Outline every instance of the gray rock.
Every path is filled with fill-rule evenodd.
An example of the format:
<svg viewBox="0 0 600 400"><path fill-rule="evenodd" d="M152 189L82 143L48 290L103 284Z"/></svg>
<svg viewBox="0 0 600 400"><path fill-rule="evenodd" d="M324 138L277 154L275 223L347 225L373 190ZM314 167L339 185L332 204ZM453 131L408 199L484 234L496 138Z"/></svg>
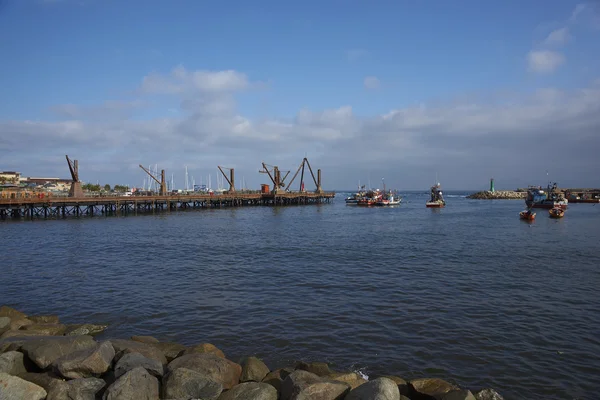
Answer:
<svg viewBox="0 0 600 400"><path fill-rule="evenodd" d="M116 353L118 353L114 361L116 361L125 354L130 353L138 353L146 357L160 362L161 364L166 365L167 361L164 353L152 344L142 343L130 340L119 339L115 339L110 341L114 348Z"/></svg>
<svg viewBox="0 0 600 400"><path fill-rule="evenodd" d="M137 367L123 375L107 388L106 392L104 393L103 400L159 400L159 381L142 367Z"/></svg>
<svg viewBox="0 0 600 400"><path fill-rule="evenodd" d="M20 328L26 332L30 332L34 331L42 335L46 335L50 336L57 335L63 335L66 331L66 326L62 324L46 323L33 323Z"/></svg>
<svg viewBox="0 0 600 400"><path fill-rule="evenodd" d="M18 375L27 372L25 365L24 359L24 355L20 352L14 351L10 351L0 355L0 372L6 373L12 375Z"/></svg>
<svg viewBox="0 0 600 400"><path fill-rule="evenodd" d="M93 335L99 334L105 330L109 325L85 324L69 324L71 325L66 325L66 329L65 336Z"/></svg>
<svg viewBox="0 0 600 400"><path fill-rule="evenodd" d="M70 353L54 361L53 365L56 371L62 376L69 379L76 379L94 377L98 377L105 373L110 367L113 359L115 355L115 351L110 342L104 342L99 345Z"/></svg>
<svg viewBox="0 0 600 400"><path fill-rule="evenodd" d="M5 332L10 329L11 321L12 320L8 317L0 317L0 335L1 335Z"/></svg>
<svg viewBox="0 0 600 400"><path fill-rule="evenodd" d="M14 337L19 337L23 338L28 337L38 337L51 336L55 336L53 333L45 330L25 330L21 329L17 330L12 329L3 333L0 337L0 339L6 339Z"/></svg>
<svg viewBox="0 0 600 400"><path fill-rule="evenodd" d="M45 315L41 316L29 316L28 319L35 323L50 324L59 324L59 317L56 315Z"/></svg>
<svg viewBox="0 0 600 400"><path fill-rule="evenodd" d="M163 364L156 360L150 359L138 353L129 353L122 356L116 364L114 369L115 377L117 378L129 371L137 367L142 367L148 371L151 374L160 379L164 373L164 368Z"/></svg>
<svg viewBox="0 0 600 400"><path fill-rule="evenodd" d="M345 400L400 400L400 393L397 384L392 380L388 378L382 377L367 382L354 389L346 396Z"/></svg>
<svg viewBox="0 0 600 400"><path fill-rule="evenodd" d="M178 357L178 355L187 349L186 347L178 343L170 342L160 342L158 343L152 343L151 345L159 350L164 353L166 358L167 362L171 362L173 360Z"/></svg>
<svg viewBox="0 0 600 400"><path fill-rule="evenodd" d="M221 384L210 379L198 372L185 368L178 368L168 373L163 380L163 399L193 399L198 398L204 400L216 400L222 392L223 388Z"/></svg>
<svg viewBox="0 0 600 400"><path fill-rule="evenodd" d="M363 378L356 373L352 372L334 372L330 374L323 377L325 378L350 384L351 389L354 389L359 386L367 382L367 380Z"/></svg>
<svg viewBox="0 0 600 400"><path fill-rule="evenodd" d="M502 396L497 392L493 389L490 388L486 388L475 393L475 396L476 400L504 400L503 396Z"/></svg>
<svg viewBox="0 0 600 400"><path fill-rule="evenodd" d="M25 380L35 384L41 387L48 392L49 392L52 386L58 382L64 382L64 380L56 375L52 372L47 372L37 373L27 372L17 375L21 378Z"/></svg>
<svg viewBox="0 0 600 400"><path fill-rule="evenodd" d="M67 381L62 381L53 385L48 392L47 400L95 400L105 385L105 383L102 379L94 378L84 378Z"/></svg>
<svg viewBox="0 0 600 400"><path fill-rule="evenodd" d="M448 392L459 389L458 387L441 379L435 378L424 378L420 379L411 380L408 385L411 392L409 398L425 399L440 400Z"/></svg>
<svg viewBox="0 0 600 400"><path fill-rule="evenodd" d="M458 390L453 390L445 394L442 398L442 400L476 400L475 396L468 390L464 389L460 389Z"/></svg>
<svg viewBox="0 0 600 400"><path fill-rule="evenodd" d="M39 386L15 376L4 373L0 373L0 400L18 400L22 399L33 400L42 400L46 398L47 392Z"/></svg>
<svg viewBox="0 0 600 400"><path fill-rule="evenodd" d="M0 309L0 317L7 317L14 320L19 319L23 319L27 318L27 315L19 311L7 306L1 306Z"/></svg>
<svg viewBox="0 0 600 400"><path fill-rule="evenodd" d="M24 342L21 346L22 351L39 367L42 369L46 368L59 358L77 351L89 348L95 347L96 343L91 336L75 336L73 337L52 337L32 338Z"/></svg>
<svg viewBox="0 0 600 400"><path fill-rule="evenodd" d="M298 362L295 368L298 370L304 370L312 373L318 376L323 377L328 375L332 373L327 363L319 362L306 363L304 362Z"/></svg>
<svg viewBox="0 0 600 400"><path fill-rule="evenodd" d="M286 368L282 369L278 369L267 374L261 382L269 384L272 386L280 393L283 380L290 374L295 370L292 368Z"/></svg>
<svg viewBox="0 0 600 400"><path fill-rule="evenodd" d="M180 355L196 354L211 353L216 355L221 358L226 358L224 353L214 345L209 343L204 343L192 346L183 351Z"/></svg>
<svg viewBox="0 0 600 400"><path fill-rule="evenodd" d="M238 384L241 373L241 366L229 360L220 357L212 353L198 353L180 356L168 364L168 373L179 368L185 368L193 370L202 374L207 378L219 383L223 385L224 389L229 389Z"/></svg>
<svg viewBox="0 0 600 400"><path fill-rule="evenodd" d="M153 343L159 343L159 340L151 336L132 336L131 339L133 341L150 344Z"/></svg>
<svg viewBox="0 0 600 400"><path fill-rule="evenodd" d="M238 385L228 391L223 393L217 400L278 400L278 391L271 385L266 383L246 382Z"/></svg>
<svg viewBox="0 0 600 400"><path fill-rule="evenodd" d="M252 381L257 382L261 382L270 371L263 361L255 357L248 357L243 361L242 366L242 374L241 372L240 382L247 382Z"/></svg>
<svg viewBox="0 0 600 400"><path fill-rule="evenodd" d="M25 326L32 324L34 322L26 318L21 318L11 317L10 329L13 330L17 330L21 329Z"/></svg>
<svg viewBox="0 0 600 400"><path fill-rule="evenodd" d="M281 400L307 400L311 399L318 400L342 400L350 390L350 385L342 382L325 379L307 371L301 370L297 370L286 377L282 384L281 391Z"/></svg>

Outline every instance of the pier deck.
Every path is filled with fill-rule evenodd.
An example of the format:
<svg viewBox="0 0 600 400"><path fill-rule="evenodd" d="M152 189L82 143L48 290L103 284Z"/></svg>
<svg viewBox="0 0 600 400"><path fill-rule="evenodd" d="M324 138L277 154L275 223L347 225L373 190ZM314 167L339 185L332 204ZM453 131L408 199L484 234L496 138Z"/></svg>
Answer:
<svg viewBox="0 0 600 400"><path fill-rule="evenodd" d="M64 218L68 216L125 215L144 213L166 212L182 210L230 207L303 205L328 203L335 197L334 193L289 192L280 194L242 193L215 195L204 194L192 195L142 196L96 197L81 197L77 198L61 197L47 197L43 198L33 197L7 198L0 199L0 219L15 218Z"/></svg>

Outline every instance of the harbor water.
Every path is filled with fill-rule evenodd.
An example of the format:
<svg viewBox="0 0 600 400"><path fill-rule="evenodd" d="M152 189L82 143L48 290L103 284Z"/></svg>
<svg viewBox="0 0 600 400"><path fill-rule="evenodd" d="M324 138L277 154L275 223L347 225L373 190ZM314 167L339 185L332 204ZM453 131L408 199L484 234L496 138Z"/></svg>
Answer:
<svg viewBox="0 0 600 400"><path fill-rule="evenodd" d="M0 302L29 314L58 314L64 322L109 323L109 329L98 338L147 335L184 344L213 343L234 361L253 354L263 359L271 369L291 365L297 360L330 362L334 370L359 370L367 375L392 374L405 378L438 377L473 389L492 387L509 399L595 399L600 379L600 205L571 204L562 220L549 219L547 210L538 210L533 224L518 219L525 202L518 200L490 201L465 199L466 193L446 193L446 209L426 209L427 192L404 194L403 205L391 208L365 208L345 205L341 193L331 205L221 209L120 217L0 222L2 249Z"/></svg>

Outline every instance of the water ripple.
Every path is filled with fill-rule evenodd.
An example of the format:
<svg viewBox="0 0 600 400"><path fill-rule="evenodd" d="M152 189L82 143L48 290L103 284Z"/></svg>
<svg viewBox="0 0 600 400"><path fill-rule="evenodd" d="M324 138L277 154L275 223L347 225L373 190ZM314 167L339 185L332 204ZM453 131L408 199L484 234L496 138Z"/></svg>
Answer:
<svg viewBox="0 0 600 400"><path fill-rule="evenodd" d="M265 359L271 368L288 365L299 359L325 361L340 369L349 368L371 374L396 374L406 378L436 376L473 388L495 386L508 399L534 398L557 399L593 399L600 368L600 297L596 292L600 282L598 247L600 208L587 205L570 205L566 219L555 221L541 215L533 224L525 224L516 217L523 205L520 201L492 202L469 200L457 193L442 211L424 208L424 194L405 195L405 205L389 209L365 209L345 206L339 198L334 205L280 208L264 207L117 218L0 223L3 239L2 289L0 301L31 313L58 313L65 322L108 322L110 327L103 337L125 337L135 334L147 334L189 345L204 342L215 343L233 360L253 354Z"/></svg>

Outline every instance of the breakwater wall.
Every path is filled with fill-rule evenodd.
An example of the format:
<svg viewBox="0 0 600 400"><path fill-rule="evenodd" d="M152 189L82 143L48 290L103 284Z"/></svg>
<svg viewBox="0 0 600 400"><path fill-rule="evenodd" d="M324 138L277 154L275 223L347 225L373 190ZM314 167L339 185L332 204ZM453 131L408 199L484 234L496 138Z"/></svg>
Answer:
<svg viewBox="0 0 600 400"><path fill-rule="evenodd" d="M508 200L512 200L525 199L527 194L526 191L493 191L495 192L487 191L481 191L467 196L468 199L474 199L493 200L497 199Z"/></svg>
<svg viewBox="0 0 600 400"><path fill-rule="evenodd" d="M57 315L31 316L3 305L0 309L0 399L59 400L63 399L94 400L119 400L199 399L210 400L298 400L302 399L337 400L366 400L371 399L406 400L503 400L502 396L492 389L473 391L438 378L421 378L408 381L393 375L369 378L353 371L332 371L327 363L298 361L295 365L272 370L259 359L252 356L234 361L227 358L223 352L212 344L205 343L189 346L171 342L163 342L151 336L133 336L129 339L109 339L98 342L93 336L107 329L107 325L91 324L68 325L61 323Z"/></svg>

